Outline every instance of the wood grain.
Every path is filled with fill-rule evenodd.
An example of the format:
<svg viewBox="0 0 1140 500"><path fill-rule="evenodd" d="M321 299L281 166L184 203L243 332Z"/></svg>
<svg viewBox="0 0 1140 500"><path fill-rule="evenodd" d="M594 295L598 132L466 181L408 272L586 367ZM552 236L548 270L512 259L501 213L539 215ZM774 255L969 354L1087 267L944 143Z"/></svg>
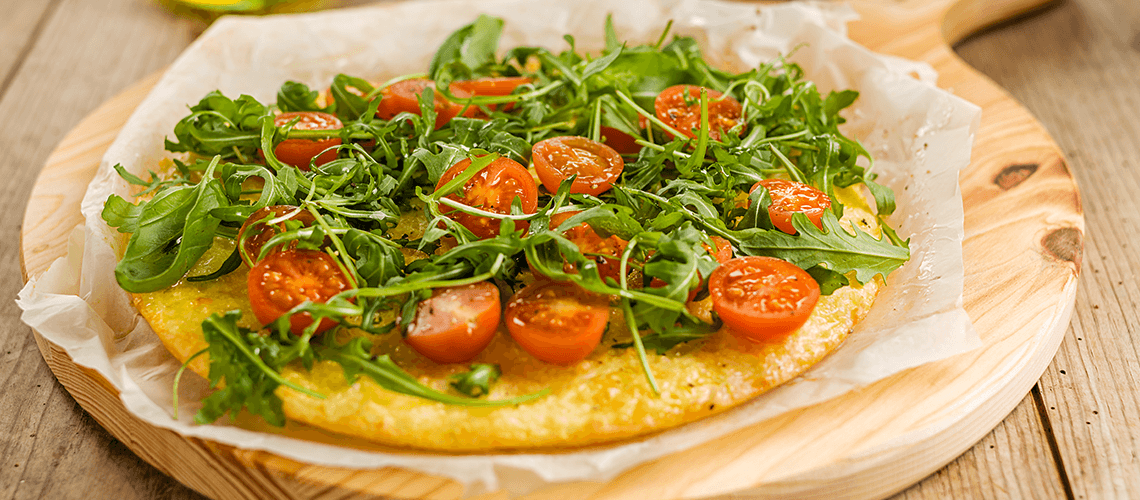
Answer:
<svg viewBox="0 0 1140 500"><path fill-rule="evenodd" d="M395 485L395 483L402 480L399 477L389 478L377 481L363 477L357 477L353 478L351 474L340 474L328 475L318 471L311 471L301 472L303 468L298 468L291 466L278 463L272 463L268 465L262 464L261 467L270 478L265 482L264 478L256 481L251 481L249 487L254 487L258 485L268 487L275 485L271 491L280 491L277 489L282 484L289 485L292 480L286 480L282 481L281 478L306 477L312 475L314 480L319 479L322 481L348 479L349 482L362 483L364 488L374 491L399 491L401 495L412 492L422 492L431 485L421 485L417 486L415 478L405 478L405 481ZM258 460L265 460L264 458L260 459L255 456L245 456L246 462L239 462L237 463L258 464L262 463ZM315 487L315 489L305 489L306 492L335 494L335 491L322 489L322 487ZM595 487L584 489L575 489L577 493L587 492L591 494L596 493L598 489ZM1001 193L991 194L984 199L988 201L994 198L999 198ZM1059 253L1072 256L1074 252L1065 253L1062 245ZM1049 171L1049 167L1045 161L1046 167L1045 172L1056 172L1056 167ZM559 496L551 496L560 492L547 492L546 495L553 498ZM1014 108L1007 113L1016 114L1019 108ZM1051 157L1047 155L1037 159L1042 160L1047 160ZM1071 244L1071 238L1067 241L1063 237L1058 240L1062 242L1069 241ZM1051 176L1038 176L1037 179L1043 178L1047 179ZM998 175L1004 171L1004 167L998 170ZM377 486L379 484L385 482L390 484ZM1039 165L1044 163L1042 161L1038 161ZM1015 164L1018 165L1029 164L1027 163ZM952 59L952 53L948 56ZM1027 178L1034 178L1033 175ZM376 481L369 484L367 484L371 481ZM994 180L998 177L995 175Z"/></svg>
<svg viewBox="0 0 1140 500"><path fill-rule="evenodd" d="M1073 163L1073 170L1082 187L1089 224L1089 235L1075 317L1057 356L1040 381L1044 415L1051 424L1074 498L1133 498L1140 490L1140 360L1140 315L1137 311L1140 290L1134 278L1140 271L1140 260L1137 256L1140 205L1136 195L1140 186L1140 125L1135 118L1140 102L1140 6L1135 2L1101 2L1079 0L961 46L962 54L1029 106L1048 125ZM1022 54L1018 63L999 63L987 56L994 52Z"/></svg>
<svg viewBox="0 0 1140 500"><path fill-rule="evenodd" d="M41 166L61 137L94 108L136 81L167 65L192 39L190 26L169 18L149 0L0 0L0 117L0 168L4 181L0 183L0 230L9 237L0 247L0 294L10 299L0 302L0 382L6 388L0 392L0 498L193 498L198 496L148 465L99 426L56 381L43 360L26 326L19 321L20 312L12 300L21 286L21 259L15 235L19 234L27 199Z"/></svg>
<svg viewBox="0 0 1140 500"><path fill-rule="evenodd" d="M932 476L896 496L891 500L939 500L948 498L965 499L1029 498L1036 499L1065 498L1066 494L1064 480L1054 461L1051 449L1045 436L1047 432L1037 410L1035 395L1027 396L1008 417L976 445Z"/></svg>
<svg viewBox="0 0 1140 500"><path fill-rule="evenodd" d="M42 27L41 21L50 17L50 11L53 3L48 0L0 0L0 12L5 12L6 16L0 17L0 47L7 49L0 52L0 97L2 97L20 65L25 59L33 44L37 39Z"/></svg>

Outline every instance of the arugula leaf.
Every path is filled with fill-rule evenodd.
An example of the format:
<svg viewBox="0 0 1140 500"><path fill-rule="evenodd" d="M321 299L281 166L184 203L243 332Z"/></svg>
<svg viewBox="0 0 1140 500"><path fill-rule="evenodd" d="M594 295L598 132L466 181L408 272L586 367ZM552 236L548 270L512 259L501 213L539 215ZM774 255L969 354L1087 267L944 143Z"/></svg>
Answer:
<svg viewBox="0 0 1140 500"><path fill-rule="evenodd" d="M471 366L469 371L455 374L449 377L451 386L459 392L472 397L479 397L490 393L490 387L501 375L501 370L498 365L490 364L475 364Z"/></svg>
<svg viewBox="0 0 1140 500"><path fill-rule="evenodd" d="M660 333L655 333L640 337L645 349L654 351L659 355L665 355L672 349L680 344L703 339L719 330L722 325L719 321L712 324L688 321L687 318L678 325L671 327ZM633 342L614 344L612 348L628 348L634 346Z"/></svg>
<svg viewBox="0 0 1140 500"><path fill-rule="evenodd" d="M595 76L597 86L611 86L629 91L636 102L643 108L652 110L654 98L664 89L688 81L688 75L673 55L654 50L650 47L641 46L615 52L608 57L619 54L606 68Z"/></svg>
<svg viewBox="0 0 1140 500"><path fill-rule="evenodd" d="M243 95L233 101L216 90L205 96L198 104L190 108L192 113L178 122L174 128L174 133L179 142L166 141L166 150L173 152L192 152L204 156L212 156L219 155L224 159L236 158L240 160L253 158L260 141L260 120L269 113L267 108L251 96Z"/></svg>
<svg viewBox="0 0 1140 500"><path fill-rule="evenodd" d="M502 19L482 15L473 23L465 26L452 33L443 43L434 56L428 70L434 80L444 66L455 61L461 62L468 68L474 69L495 62L495 55L503 25Z"/></svg>
<svg viewBox="0 0 1140 500"><path fill-rule="evenodd" d="M605 34L605 47L604 52L609 53L621 48L623 44L619 39L616 33L613 22L612 13L611 14L607 14L604 26Z"/></svg>
<svg viewBox="0 0 1140 500"><path fill-rule="evenodd" d="M372 116L365 111L369 108L369 101L360 96L370 94L374 89L369 82L361 78L338 74L333 80L330 90L335 103L335 110L338 117L345 121L353 121ZM356 93L348 89L356 89Z"/></svg>
<svg viewBox="0 0 1140 500"><path fill-rule="evenodd" d="M212 210L229 204L222 190L220 181L212 177L212 168L206 172L208 179L192 187L179 187L163 191L140 208L135 229L115 270L116 279L124 290L134 293L145 293L169 287L182 278L190 268L210 247L220 221L211 215ZM108 223L121 222L116 211Z"/></svg>
<svg viewBox="0 0 1140 500"><path fill-rule="evenodd" d="M454 405L485 407L510 406L530 401L547 394L550 390L545 390L531 394L503 400L486 400L458 397L435 390L422 384L397 366L387 354L374 358L370 355L371 343L365 337L358 337L343 345L337 345L331 340L332 336L326 336L327 341L317 351L320 358L335 361L342 365L347 381L352 384L359 375L367 375L383 388L396 392Z"/></svg>
<svg viewBox="0 0 1140 500"><path fill-rule="evenodd" d="M824 124L837 125L843 123L842 118L838 117L839 111L852 105L859 95L859 91L849 90L844 90L839 92L831 91L823 104L821 120Z"/></svg>
<svg viewBox="0 0 1140 500"><path fill-rule="evenodd" d="M587 223L593 231L603 238L615 235L623 239L627 240L644 231L641 225L631 215L631 210L627 207L619 205L607 204L593 207L582 212L574 215L564 221L562 227L567 229L572 228L582 223Z"/></svg>
<svg viewBox="0 0 1140 500"><path fill-rule="evenodd" d="M896 205L893 191L889 188L879 184L867 178L864 182L874 198L877 212L880 217L890 216L895 211Z"/></svg>
<svg viewBox="0 0 1140 500"><path fill-rule="evenodd" d="M750 230L738 232L734 235L740 239L739 249L746 255L763 255L784 259L806 270L821 264L842 275L854 271L859 282L865 283L876 275L881 275L885 278L892 271L901 266L909 259L910 253L906 246L894 246L888 238L878 239L856 228L853 235L842 228L833 213L825 211L822 218L823 230L819 229L802 213L793 213L792 222L799 235L789 235L779 231Z"/></svg>
<svg viewBox="0 0 1140 500"><path fill-rule="evenodd" d="M850 284L848 278L844 275L821 266L817 265L805 270L817 283L820 287L822 295L830 295L836 290Z"/></svg>
<svg viewBox="0 0 1140 500"><path fill-rule="evenodd" d="M322 107L317 104L319 93L310 89L308 86L302 83L292 81L288 81L282 85L277 94L277 105L280 110L284 112L309 111L329 112L334 106Z"/></svg>
<svg viewBox="0 0 1140 500"><path fill-rule="evenodd" d="M203 400L203 406L195 417L195 421L202 424L213 422L228 413L235 416L243 408L263 418L272 425L284 426L284 414L281 407L282 403L273 391L281 384L302 392L320 398L324 396L287 382L278 373L279 369L291 361L300 357L307 348L307 339L300 339L291 349L280 345L275 338L236 326L242 312L234 310L221 315L213 314L202 323L204 338L209 346L210 364L209 379L211 387L218 387L224 379L225 386Z"/></svg>
<svg viewBox="0 0 1140 500"><path fill-rule="evenodd" d="M107 200L101 213L101 217L107 222L108 226L117 228L120 233L134 233L138 231L138 220L146 203L140 203L138 206L129 202L117 195L113 194Z"/></svg>

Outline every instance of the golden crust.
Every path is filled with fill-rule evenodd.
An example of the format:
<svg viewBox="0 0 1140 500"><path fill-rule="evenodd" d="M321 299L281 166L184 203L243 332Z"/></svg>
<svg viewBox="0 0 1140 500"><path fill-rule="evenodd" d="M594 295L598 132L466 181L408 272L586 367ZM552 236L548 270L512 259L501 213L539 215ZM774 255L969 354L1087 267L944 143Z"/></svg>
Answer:
<svg viewBox="0 0 1140 500"><path fill-rule="evenodd" d="M386 391L364 376L349 384L336 362L320 362L310 372L297 365L283 369L285 379L328 396L322 401L281 386L277 392L288 418L339 433L384 444L442 451L472 452L509 449L562 448L613 441L667 429L737 406L799 375L838 347L855 325L866 316L882 284L875 279L863 286L845 287L821 299L808 322L797 332L768 344L740 340L724 329L703 340L677 347L663 356L649 351L648 360L662 392L656 396L649 387L634 350L610 348L630 338L619 310L613 310L605 339L587 359L569 368L546 364L525 353L501 328L489 347L471 362L499 364L503 373L490 394L491 399L510 398L550 388L551 394L516 407L486 408L453 406ZM242 326L257 328L244 290L248 269L244 268L214 282L181 283L164 291L134 295L137 308L180 362L206 347L199 324L211 314L237 309L243 312ZM412 350L396 335L374 336L374 354L386 354L424 384L447 392L449 375L465 371L469 364L437 365ZM844 219L877 232L869 209L859 196L846 192ZM190 274L200 274L216 266L231 250L223 245L212 250ZM189 367L204 377L208 371L207 355L193 361ZM357 331L340 333L345 336L367 334Z"/></svg>

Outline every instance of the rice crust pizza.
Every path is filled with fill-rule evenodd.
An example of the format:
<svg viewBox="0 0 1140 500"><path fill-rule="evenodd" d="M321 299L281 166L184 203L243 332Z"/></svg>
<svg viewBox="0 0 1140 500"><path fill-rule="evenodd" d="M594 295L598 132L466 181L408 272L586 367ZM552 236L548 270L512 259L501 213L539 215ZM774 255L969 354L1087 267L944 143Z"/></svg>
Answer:
<svg viewBox="0 0 1140 500"><path fill-rule="evenodd" d="M247 410L278 426L287 419L387 445L451 452L561 448L603 443L665 430L739 405L801 374L836 349L868 312L888 273L906 261L908 249L886 224L894 199L858 161L870 155L838 130L840 111L856 99L852 91L820 95L794 64L779 61L736 75L707 66L694 40L680 36L664 46L611 46L596 56L528 47L478 53L466 41L496 39L502 22L483 17L449 37L424 77L413 75L379 83L340 74L324 93L292 81L282 85L276 105L210 93L176 127L166 149L180 155L150 180L127 177L141 188L136 204L112 195L103 212L108 223L131 235L115 276L173 356L217 387L196 418L203 423Z"/></svg>

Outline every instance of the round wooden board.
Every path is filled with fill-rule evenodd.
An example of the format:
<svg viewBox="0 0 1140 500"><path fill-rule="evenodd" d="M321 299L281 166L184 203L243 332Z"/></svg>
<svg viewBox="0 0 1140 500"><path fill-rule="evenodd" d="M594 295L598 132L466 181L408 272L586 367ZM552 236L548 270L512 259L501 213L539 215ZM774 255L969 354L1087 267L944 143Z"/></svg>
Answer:
<svg viewBox="0 0 1140 500"><path fill-rule="evenodd" d="M965 307L985 344L980 350L913 369L831 401L757 424L695 448L629 469L608 483L571 483L532 493L525 498L665 499L732 495L769 498L877 498L896 492L936 471L985 435L1013 409L1040 376L1058 348L1071 316L1083 247L1083 222L1078 191L1061 153L1040 124L1005 92L959 60L948 45L981 28L1043 6L1049 0L860 0L853 5L864 17L850 26L850 37L874 50L929 62L940 72L940 85L984 108L971 164L960 177L965 207ZM214 498L339 498L348 494L389 498L451 499L463 496L463 487L455 481L400 469L356 470L316 466L192 438L147 425L126 411L109 383L36 334L43 357L63 385L97 421L149 463L200 492ZM30 198L21 236L24 277L38 276L65 251L69 232L82 221L78 206L106 148L158 78L155 74L100 107L66 135L46 163ZM503 491L479 498L506 498Z"/></svg>

